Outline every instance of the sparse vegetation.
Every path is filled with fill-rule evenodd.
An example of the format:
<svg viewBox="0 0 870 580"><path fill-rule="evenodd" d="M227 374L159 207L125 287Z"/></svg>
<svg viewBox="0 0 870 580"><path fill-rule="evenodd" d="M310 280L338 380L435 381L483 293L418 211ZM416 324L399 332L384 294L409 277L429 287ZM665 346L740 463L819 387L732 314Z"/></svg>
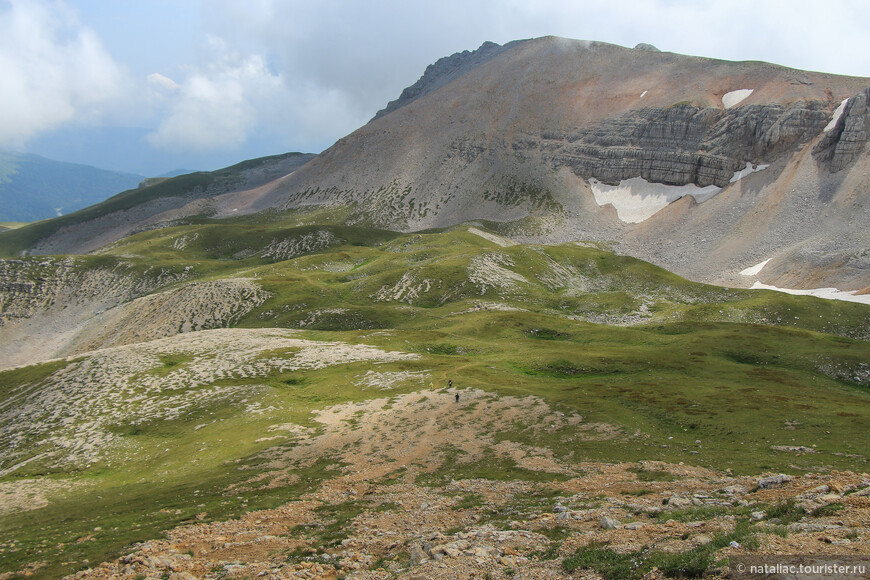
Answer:
<svg viewBox="0 0 870 580"><path fill-rule="evenodd" d="M806 514L806 510L796 504L793 499L789 499L778 502L766 510L766 519L770 520L774 520L778 523L784 525L795 522L803 518Z"/></svg>
<svg viewBox="0 0 870 580"><path fill-rule="evenodd" d="M580 462L635 463L626 478L633 491L614 492L622 501L640 503L683 478L673 465L732 470L735 476L769 471L866 470L870 392L856 377L870 354L869 343L854 339L870 325L866 306L695 285L638 260L576 245L499 247L463 229L407 235L358 227L317 225L318 215L298 212L255 222L239 220L219 228L208 221L136 234L95 256L76 258L75 273L109 270L144 282L162 273L170 281L161 290L238 276L263 289L263 301L219 323L247 331L277 329L289 338L410 355L382 363L313 364L302 369L286 366L302 352L292 346L265 346L252 355L226 354L238 371L209 375L221 362L184 345L195 333L156 345L144 368L108 379L97 370L82 372L91 355L0 371L0 404L10 404L22 393L51 400L62 376L103 387L101 397L128 387L137 397L157 385L152 401L178 401L187 406L172 417L128 417L105 424L110 439L95 462L70 467L55 463L29 434L16 442L0 464L0 484L43 478L71 484L50 496L51 508L0 514L0 557L4 569L19 570L37 557L47 563L35 576L55 577L125 553L135 544L183 523L218 521L295 500L346 473L340 459L326 454L313 464L297 464L284 484L270 486L278 458L326 430L315 414L383 398L385 414L405 395L422 391L419 417L408 419L411 430L437 416L479 425L480 449L472 454L458 446L437 447L427 456L428 470L386 457L379 485L400 490L411 485L439 497L456 497L461 510L500 529L551 510L562 485L585 478ZM710 568L717 547L693 548L683 555L664 555L653 549L627 557L601 545L565 559L566 566L635 570L654 565L676 576ZM368 513L389 516L408 508L386 497L370 502L355 497L316 512L323 529L302 531L327 544L341 541L355 517ZM500 402L512 397L548 406L546 421L521 411L496 427L499 415L482 413L478 392ZM728 516L746 517L746 508L705 506L663 512L644 521L718 521ZM273 240L299 239L326 230L332 242L280 260L261 255ZM500 507L479 490L445 491L452 483L479 480L491 485L518 484ZM534 532L554 539L537 557L554 559L575 530L560 521ZM807 515L792 503L769 507L764 524L775 531ZM369 428L372 416L350 409L339 422L349 435ZM41 259L28 258L18 267L29 283L48 278ZM469 272L496 252L500 256L485 283L471 283ZM572 510L604 509L604 498L585 497L570 504ZM373 443L392 435L384 414L370 432ZM237 390L237 398L206 396L208 389ZM447 521L443 532L468 529L468 521ZM773 449L815 444L814 454ZM21 413L0 416L4 428L22 419ZM834 503L811 514L817 517L838 513ZM408 566L393 558L381 558L381 567ZM111 414L107 405L89 410L94 417ZM553 263L565 267L555 278Z"/></svg>

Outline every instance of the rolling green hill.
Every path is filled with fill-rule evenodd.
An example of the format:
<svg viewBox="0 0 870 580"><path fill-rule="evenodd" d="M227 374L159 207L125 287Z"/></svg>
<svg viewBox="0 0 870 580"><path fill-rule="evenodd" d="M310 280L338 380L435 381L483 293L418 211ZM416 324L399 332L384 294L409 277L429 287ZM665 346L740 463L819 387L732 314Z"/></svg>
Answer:
<svg viewBox="0 0 870 580"><path fill-rule="evenodd" d="M865 305L692 283L652 265L590 244L517 245L478 225L414 234L336 225L342 216L297 211L274 221L243 219L221 224L207 221L135 234L91 257L7 261L7 282L14 270L18 292L7 283L6 332L23 327L39 339L39 316L57 325L68 312L53 297L64 295L68 305L101 299L96 330L76 325L80 338L57 359L0 371L0 484L33 498L0 514L0 561L7 570L24 570L37 560L36 576L55 577L130 552L132 542L154 538L180 524L192 532L250 511L317 500L323 519L310 515L312 548L320 555L353 533L354 523L392 508L331 497L331 486L365 485L444 497L455 481L506 482L542 493L563 493L612 464L625 466L636 481L672 481L679 469L711 470L725 485L744 475L867 469L870 309ZM137 281L116 305L105 302L124 277ZM465 508L490 513L482 496L462 495ZM729 503L704 518L748 515ZM289 547L279 558L285 566L302 562ZM571 537L570 529L549 539L556 547ZM507 520L490 514L488 520L511 529ZM196 560L198 543L186 547Z"/></svg>
<svg viewBox="0 0 870 580"><path fill-rule="evenodd" d="M288 153L245 161L229 167L210 172L197 172L170 178L153 178L142 181L141 187L124 190L109 198L64 216L32 224L12 232L0 232L0 256L12 257L24 252L30 252L59 232L87 224L85 237L111 232L118 239L132 232L130 214L135 215L135 223L145 226L157 227L156 223L151 225L148 220L169 210L178 209L195 200L206 199L225 193L258 186L290 171L311 159L314 155L298 153ZM49 252L37 251L33 253L66 253L61 250ZM197 214L210 212L200 209Z"/></svg>

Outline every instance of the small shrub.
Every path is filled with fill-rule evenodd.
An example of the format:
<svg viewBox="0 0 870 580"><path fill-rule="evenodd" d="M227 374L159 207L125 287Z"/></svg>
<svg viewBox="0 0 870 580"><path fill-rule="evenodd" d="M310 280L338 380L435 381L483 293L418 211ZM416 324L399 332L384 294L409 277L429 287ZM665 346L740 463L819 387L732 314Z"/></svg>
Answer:
<svg viewBox="0 0 870 580"><path fill-rule="evenodd" d="M531 558L537 558L538 560L545 561L553 560L559 557L559 551L561 544L557 542L551 542L551 543L546 550L541 550L533 552L528 556Z"/></svg>
<svg viewBox="0 0 870 580"><path fill-rule="evenodd" d="M627 554L620 554L611 549L607 548L605 543L593 542L575 551L573 555L566 557L562 564L564 571L572 573L579 568L591 568L608 580L632 580L641 578L647 570L641 552L635 552Z"/></svg>
<svg viewBox="0 0 870 580"><path fill-rule="evenodd" d="M673 473L663 470L653 470L636 467L628 470L636 474L638 481L647 482L659 481L662 482L670 482L675 480L676 478Z"/></svg>
<svg viewBox="0 0 870 580"><path fill-rule="evenodd" d="M467 493L455 504L455 508L460 509L469 509L482 506L484 502L483 498L480 494L476 493Z"/></svg>
<svg viewBox="0 0 870 580"><path fill-rule="evenodd" d="M811 512L811 517L826 517L835 515L836 513L845 509L845 507L842 503L838 502L834 502L817 508Z"/></svg>
<svg viewBox="0 0 870 580"><path fill-rule="evenodd" d="M721 506L699 506L680 510L664 511L655 514L656 519L667 520L674 520L680 522L705 521L731 513L729 508Z"/></svg>
<svg viewBox="0 0 870 580"><path fill-rule="evenodd" d="M794 499L789 499L778 502L773 506L766 510L766 520L778 519L781 524L786 525L797 521L806 515L806 510L796 505Z"/></svg>
<svg viewBox="0 0 870 580"><path fill-rule="evenodd" d="M767 531L772 534L779 536L783 538L787 538L789 534L787 526L781 525L773 525L768 528Z"/></svg>
<svg viewBox="0 0 870 580"><path fill-rule="evenodd" d="M674 553L657 551L652 553L645 563L650 569L656 567L669 578L701 578L713 562L713 555L710 550L697 548L686 552Z"/></svg>
<svg viewBox="0 0 870 580"><path fill-rule="evenodd" d="M628 495L638 497L655 493L652 489L639 489L637 490L626 491L620 492L624 495Z"/></svg>

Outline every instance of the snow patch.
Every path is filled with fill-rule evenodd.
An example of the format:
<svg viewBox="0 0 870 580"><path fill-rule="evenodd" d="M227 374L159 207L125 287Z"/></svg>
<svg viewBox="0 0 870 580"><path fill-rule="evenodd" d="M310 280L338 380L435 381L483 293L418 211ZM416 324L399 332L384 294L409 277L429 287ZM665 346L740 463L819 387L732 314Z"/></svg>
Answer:
<svg viewBox="0 0 870 580"><path fill-rule="evenodd" d="M870 305L870 295L856 295L856 291L841 291L835 288L821 288L806 290L780 288L759 282L755 282L750 289L760 289L773 290L795 295L808 295L820 298L862 303Z"/></svg>
<svg viewBox="0 0 870 580"><path fill-rule="evenodd" d="M646 90L645 90L640 94L640 98L642 98L646 95L648 91Z"/></svg>
<svg viewBox="0 0 870 580"><path fill-rule="evenodd" d="M723 189L713 185L702 188L694 184L675 186L650 182L640 177L621 181L616 187L605 184L592 177L589 181L596 203L600 206L611 204L616 208L619 219L627 223L641 223L674 201L690 194L699 203L704 203L719 193ZM757 165L747 162L745 168L734 173L729 183L733 183L752 173L766 169L769 165Z"/></svg>
<svg viewBox="0 0 870 580"><path fill-rule="evenodd" d="M722 104L727 109L735 106L747 98L753 93L754 89L739 89L737 90L731 91L722 96Z"/></svg>
<svg viewBox="0 0 870 580"><path fill-rule="evenodd" d="M740 272L741 275L746 276L754 276L760 273L760 272L767 264L771 260L770 258L750 267L745 269Z"/></svg>
<svg viewBox="0 0 870 580"><path fill-rule="evenodd" d="M769 164L765 164L755 165L747 161L746 167L742 170L736 172L729 182L733 183L755 172L761 171L767 169L769 166Z"/></svg>
<svg viewBox="0 0 870 580"><path fill-rule="evenodd" d="M823 130L823 132L828 132L834 128L841 117L843 113L848 100L848 98L842 101L833 114L832 120L827 124Z"/></svg>
<svg viewBox="0 0 870 580"><path fill-rule="evenodd" d="M713 185L701 188L693 184L674 186L650 182L640 177L621 181L619 185L613 186L604 184L595 179L589 181L596 203L600 206L611 204L615 207L619 219L627 223L639 223L647 219L674 201L690 194L700 203L704 202L717 194L722 189Z"/></svg>

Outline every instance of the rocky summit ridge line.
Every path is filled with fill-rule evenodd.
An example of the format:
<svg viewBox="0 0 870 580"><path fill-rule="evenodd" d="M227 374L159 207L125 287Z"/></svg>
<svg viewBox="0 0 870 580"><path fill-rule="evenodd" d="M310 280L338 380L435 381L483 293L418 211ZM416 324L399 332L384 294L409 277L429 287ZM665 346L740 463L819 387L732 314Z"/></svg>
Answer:
<svg viewBox="0 0 870 580"><path fill-rule="evenodd" d="M501 233L522 242L608 241L621 253L643 258L696 281L746 287L756 282L791 288L835 287L860 293L870 287L870 180L868 176L869 79L796 70L761 62L731 62L656 51L643 44L634 49L603 43L546 37L498 45L487 41L479 49L443 57L364 126L339 141L297 171L254 189L242 188L210 197L206 211L215 218L320 206L353 208L347 222L405 231L451 226L472 220L498 221ZM36 253L92 250L76 227L47 235L34 246ZM201 199L172 213L173 220L205 212ZM754 277L739 274L767 259L767 264ZM159 226L160 215L137 224L140 230Z"/></svg>
<svg viewBox="0 0 870 580"><path fill-rule="evenodd" d="M448 226L474 218L507 222L534 216L542 218L504 229L507 234L525 241L618 240L618 251L655 262L695 280L736 285L752 284L737 272L771 257L765 282L794 287L836 286L855 291L868 286L867 131L866 92L870 79L800 71L760 62L731 62L549 37L510 44L497 51L485 43L481 57L459 54L426 73L416 85L432 88L339 141L309 165L249 203L248 211L322 204L356 204L359 219L370 219L380 226L407 230ZM654 205L665 194L647 183L717 189L715 198L687 197L635 225L620 218L620 205ZM620 200L599 199L599 184L614 186L637 177L645 181L626 186ZM433 69L448 70L449 82L441 82Z"/></svg>

